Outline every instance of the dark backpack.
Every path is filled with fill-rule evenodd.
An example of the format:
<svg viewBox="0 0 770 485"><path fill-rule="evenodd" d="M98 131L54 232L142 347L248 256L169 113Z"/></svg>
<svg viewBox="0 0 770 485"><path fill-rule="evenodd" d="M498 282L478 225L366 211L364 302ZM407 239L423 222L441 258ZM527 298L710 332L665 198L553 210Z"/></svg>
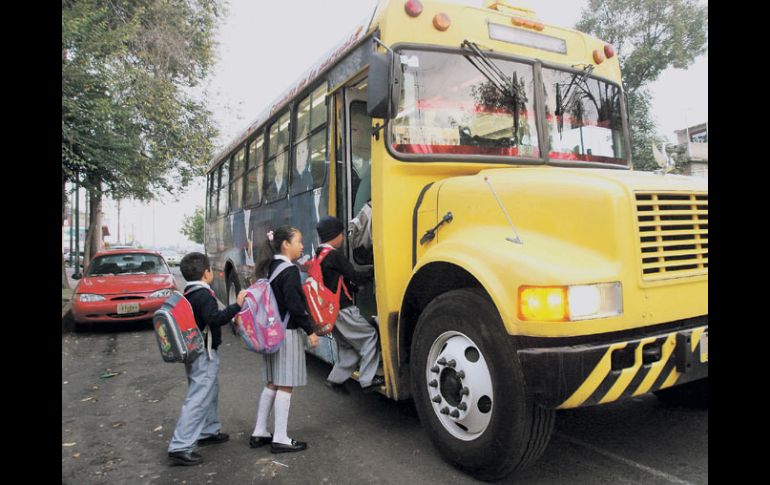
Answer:
<svg viewBox="0 0 770 485"><path fill-rule="evenodd" d="M176 290L153 315L153 324L162 358L166 362L174 362L191 363L207 350L203 335L196 323L191 305L185 296L194 291L204 288L203 286L193 286L183 294ZM210 345L210 333L208 339Z"/></svg>

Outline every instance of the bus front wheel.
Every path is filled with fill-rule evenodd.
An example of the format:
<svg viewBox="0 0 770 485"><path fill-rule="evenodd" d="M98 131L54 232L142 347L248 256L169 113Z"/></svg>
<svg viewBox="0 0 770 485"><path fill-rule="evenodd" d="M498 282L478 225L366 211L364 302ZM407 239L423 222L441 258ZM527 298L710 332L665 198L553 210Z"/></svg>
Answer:
<svg viewBox="0 0 770 485"><path fill-rule="evenodd" d="M546 448L554 425L554 411L540 407L527 394L523 374L512 339L505 331L498 312L490 300L480 291L473 289L460 289L442 294L430 303L420 316L412 342L411 357L412 392L420 420L425 426L431 439L445 458L482 480L497 480L534 462Z"/></svg>

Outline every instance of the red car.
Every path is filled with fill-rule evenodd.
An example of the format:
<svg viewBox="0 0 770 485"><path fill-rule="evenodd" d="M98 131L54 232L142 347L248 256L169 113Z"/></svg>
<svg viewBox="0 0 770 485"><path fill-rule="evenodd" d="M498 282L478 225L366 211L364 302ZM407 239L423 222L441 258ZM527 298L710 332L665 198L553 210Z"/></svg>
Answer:
<svg viewBox="0 0 770 485"><path fill-rule="evenodd" d="M72 300L72 312L75 323L110 322L150 319L154 313L177 288L175 279L163 257L158 253L153 251L132 249L103 251L96 255L88 267L88 271L75 288Z"/></svg>

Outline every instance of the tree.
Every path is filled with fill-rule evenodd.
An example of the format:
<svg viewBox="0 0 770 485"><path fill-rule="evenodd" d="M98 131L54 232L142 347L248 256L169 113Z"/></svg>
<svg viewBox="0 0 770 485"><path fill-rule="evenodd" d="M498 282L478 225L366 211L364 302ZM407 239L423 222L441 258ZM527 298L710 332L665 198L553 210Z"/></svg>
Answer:
<svg viewBox="0 0 770 485"><path fill-rule="evenodd" d="M191 94L206 76L214 60L214 29L216 19L223 14L221 0L62 0L62 164L63 200L66 182L76 181L89 192L90 201L97 210L104 195L109 194L116 198L132 197L141 200L149 200L159 193L178 193L196 176L201 175L212 155L216 132L209 110ZM93 209L89 225L100 230L99 211Z"/></svg>
<svg viewBox="0 0 770 485"><path fill-rule="evenodd" d="M198 244L204 244L204 208L197 206L194 214L184 217L182 229L179 231L190 240Z"/></svg>
<svg viewBox="0 0 770 485"><path fill-rule="evenodd" d="M632 157L635 169L650 170L657 168L651 153L651 142L655 137L655 125L651 115L651 95L645 87L658 78L661 73L670 67L684 69L691 65L695 58L707 51L708 6L697 0L589 0L587 8L583 9L580 21L576 24L576 29L593 35L613 45L617 51L625 88L629 97L629 111L631 119Z"/></svg>

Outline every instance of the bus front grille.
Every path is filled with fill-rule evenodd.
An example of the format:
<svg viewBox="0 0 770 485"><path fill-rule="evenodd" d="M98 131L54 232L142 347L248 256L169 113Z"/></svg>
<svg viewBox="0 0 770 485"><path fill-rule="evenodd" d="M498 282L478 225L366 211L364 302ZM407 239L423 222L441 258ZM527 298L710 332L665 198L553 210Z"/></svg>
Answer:
<svg viewBox="0 0 770 485"><path fill-rule="evenodd" d="M636 192L636 204L640 241L640 252L643 281L653 281L696 276L708 274L708 193L656 192Z"/></svg>

